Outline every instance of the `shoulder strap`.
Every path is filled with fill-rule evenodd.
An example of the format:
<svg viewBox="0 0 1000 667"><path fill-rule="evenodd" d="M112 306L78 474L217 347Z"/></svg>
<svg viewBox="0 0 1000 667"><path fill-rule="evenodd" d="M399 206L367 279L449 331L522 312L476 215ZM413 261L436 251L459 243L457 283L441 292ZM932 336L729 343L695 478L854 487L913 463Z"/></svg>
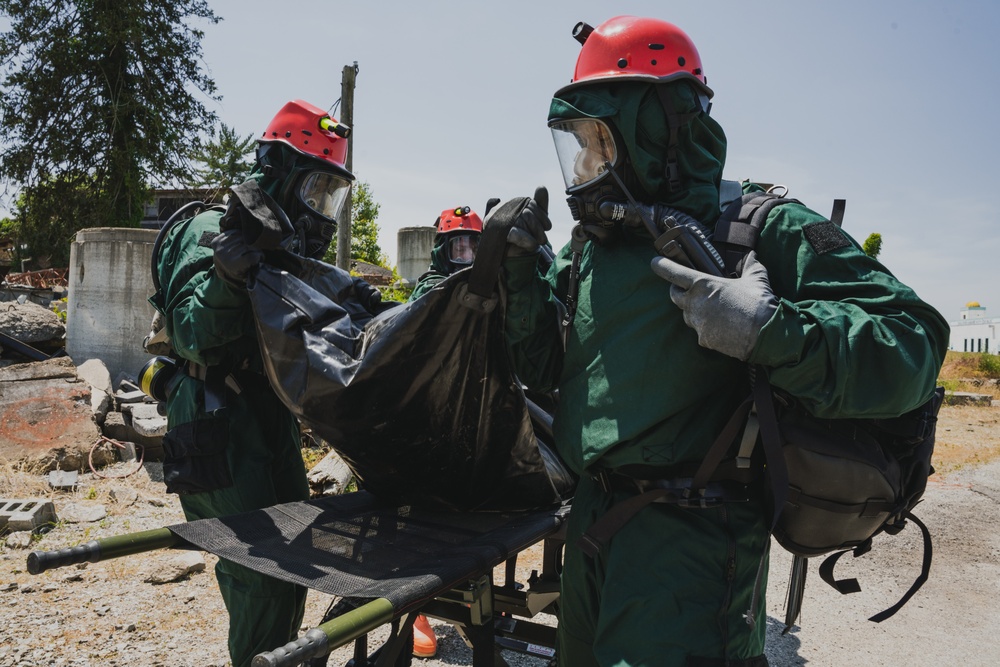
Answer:
<svg viewBox="0 0 1000 667"><path fill-rule="evenodd" d="M801 203L794 199L786 198L773 194L756 192L746 194L728 206L717 221L712 238L712 243L724 260L726 276L740 276L743 268L743 261L747 254L756 247L757 240L770 212L777 206L790 202Z"/></svg>

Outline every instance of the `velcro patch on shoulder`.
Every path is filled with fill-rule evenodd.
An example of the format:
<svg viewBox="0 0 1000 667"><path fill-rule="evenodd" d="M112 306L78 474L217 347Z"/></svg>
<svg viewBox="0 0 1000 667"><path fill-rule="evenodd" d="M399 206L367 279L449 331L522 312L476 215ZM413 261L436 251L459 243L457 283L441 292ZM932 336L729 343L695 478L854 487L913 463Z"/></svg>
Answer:
<svg viewBox="0 0 1000 667"><path fill-rule="evenodd" d="M821 221L804 225L802 228L806 238L817 254L823 254L839 248L850 246L850 242L835 224L830 221Z"/></svg>
<svg viewBox="0 0 1000 667"><path fill-rule="evenodd" d="M211 243L216 237L220 235L220 232L204 231L200 238L199 237L198 246L205 247L211 247Z"/></svg>

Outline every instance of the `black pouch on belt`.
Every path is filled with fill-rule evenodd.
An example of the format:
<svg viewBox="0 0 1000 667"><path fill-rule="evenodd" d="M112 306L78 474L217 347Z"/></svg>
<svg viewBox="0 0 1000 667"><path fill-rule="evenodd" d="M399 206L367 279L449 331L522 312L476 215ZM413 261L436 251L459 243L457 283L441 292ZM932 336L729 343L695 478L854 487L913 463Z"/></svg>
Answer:
<svg viewBox="0 0 1000 667"><path fill-rule="evenodd" d="M226 455L228 439L228 420L222 416L212 416L207 418L186 423L169 430L163 437L164 460L163 473L167 492L184 495L216 490L232 486L233 482Z"/></svg>

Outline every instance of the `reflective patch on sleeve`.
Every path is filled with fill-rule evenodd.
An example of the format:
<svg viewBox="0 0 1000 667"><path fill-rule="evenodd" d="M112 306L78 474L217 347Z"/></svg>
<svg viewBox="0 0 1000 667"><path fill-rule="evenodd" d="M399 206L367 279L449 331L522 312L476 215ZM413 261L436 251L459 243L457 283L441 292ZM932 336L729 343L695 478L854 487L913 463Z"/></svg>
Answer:
<svg viewBox="0 0 1000 667"><path fill-rule="evenodd" d="M830 221L821 221L804 225L802 228L806 238L817 254L823 254L839 248L850 246L851 243L834 223Z"/></svg>

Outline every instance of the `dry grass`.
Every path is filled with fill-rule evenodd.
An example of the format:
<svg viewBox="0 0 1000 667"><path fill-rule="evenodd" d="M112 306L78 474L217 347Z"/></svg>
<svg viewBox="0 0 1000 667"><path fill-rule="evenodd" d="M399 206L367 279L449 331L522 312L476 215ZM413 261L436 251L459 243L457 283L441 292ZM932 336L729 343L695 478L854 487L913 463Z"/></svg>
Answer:
<svg viewBox="0 0 1000 667"><path fill-rule="evenodd" d="M12 462L0 458L0 497L7 498L35 498L42 497L51 498L53 491L40 471L40 466L32 466L24 462Z"/></svg>
<svg viewBox="0 0 1000 667"><path fill-rule="evenodd" d="M1000 356L991 354L954 352L948 351L939 375L939 383L949 391L969 392L988 395L995 399L1000 399Z"/></svg>

